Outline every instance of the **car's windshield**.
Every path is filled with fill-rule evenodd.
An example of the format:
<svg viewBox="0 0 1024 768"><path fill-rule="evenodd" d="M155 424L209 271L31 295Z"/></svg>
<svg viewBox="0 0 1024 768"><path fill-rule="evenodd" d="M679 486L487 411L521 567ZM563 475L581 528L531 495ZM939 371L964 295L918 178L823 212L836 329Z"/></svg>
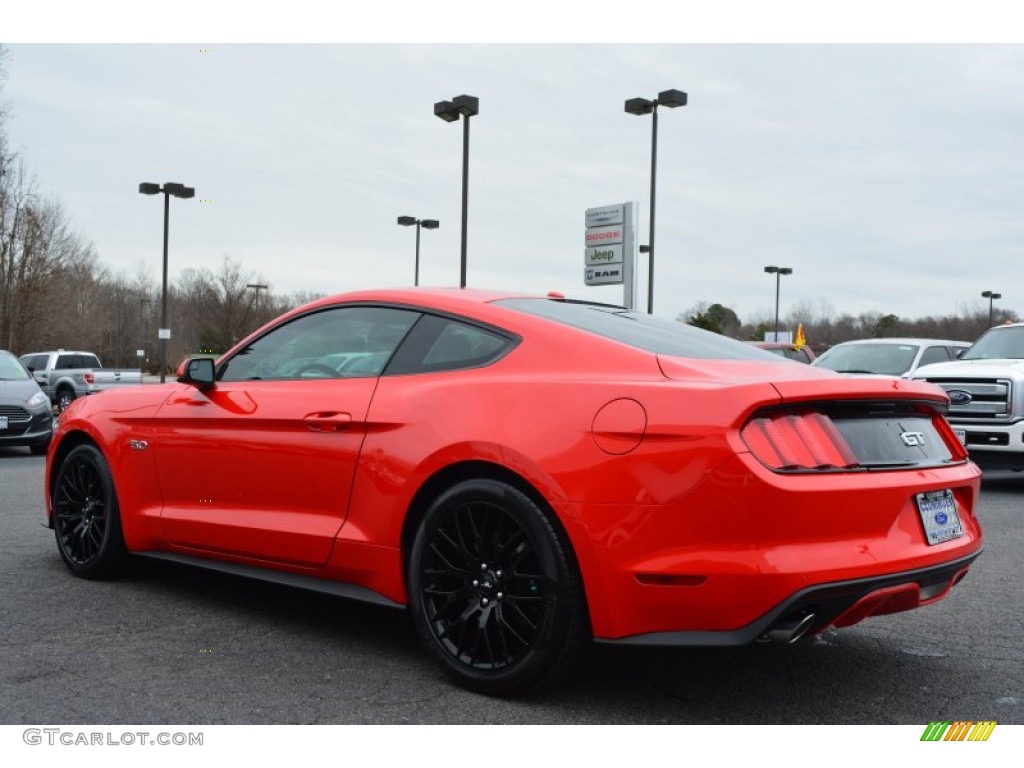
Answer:
<svg viewBox="0 0 1024 768"><path fill-rule="evenodd" d="M0 380L11 381L20 381L28 379L29 375L25 369L14 356L7 353L0 353Z"/></svg>
<svg viewBox="0 0 1024 768"><path fill-rule="evenodd" d="M570 301L518 298L497 300L496 304L538 316L658 354L701 359L742 359L769 360L777 359L771 353L715 333L708 332L683 323L629 310L624 308Z"/></svg>
<svg viewBox="0 0 1024 768"><path fill-rule="evenodd" d="M991 329L981 336L970 349L961 356L961 360L982 359L1024 359L1024 326L1005 326Z"/></svg>
<svg viewBox="0 0 1024 768"><path fill-rule="evenodd" d="M877 343L879 344L853 344L839 345L829 350L816 360L814 365L841 373L863 373L899 376L909 371L920 346L908 344Z"/></svg>

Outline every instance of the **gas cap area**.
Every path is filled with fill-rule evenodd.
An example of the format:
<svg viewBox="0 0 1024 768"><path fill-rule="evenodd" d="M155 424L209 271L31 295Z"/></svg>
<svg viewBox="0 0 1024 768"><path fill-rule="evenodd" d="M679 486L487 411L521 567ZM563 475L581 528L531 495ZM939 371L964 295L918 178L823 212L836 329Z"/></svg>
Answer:
<svg viewBox="0 0 1024 768"><path fill-rule="evenodd" d="M592 423L592 432L595 443L600 449L609 454L616 455L625 454L635 449L643 439L647 424L647 413L638 401L628 398L622 398L611 401L599 409Z"/></svg>

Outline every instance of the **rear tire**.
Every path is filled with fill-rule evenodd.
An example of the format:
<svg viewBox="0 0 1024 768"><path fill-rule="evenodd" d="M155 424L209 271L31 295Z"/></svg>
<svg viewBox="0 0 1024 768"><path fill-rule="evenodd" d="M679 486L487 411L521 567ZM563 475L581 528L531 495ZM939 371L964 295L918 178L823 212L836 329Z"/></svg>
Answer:
<svg viewBox="0 0 1024 768"><path fill-rule="evenodd" d="M64 562L75 575L90 579L109 577L122 571L127 561L127 552L123 536L116 493L112 476L103 454L93 445L85 444L75 448L65 457L57 471L53 491L53 525L58 549Z"/></svg>
<svg viewBox="0 0 1024 768"><path fill-rule="evenodd" d="M419 525L410 553L407 587L413 623L422 642L458 684L475 691L499 695L521 693L550 685L573 672L591 638L584 591L575 558L567 540L533 501L518 489L499 481L482 479L462 482L442 494L430 506Z"/></svg>
<svg viewBox="0 0 1024 768"><path fill-rule="evenodd" d="M75 392L71 388L64 387L57 392L57 408L60 413L67 409L76 398Z"/></svg>

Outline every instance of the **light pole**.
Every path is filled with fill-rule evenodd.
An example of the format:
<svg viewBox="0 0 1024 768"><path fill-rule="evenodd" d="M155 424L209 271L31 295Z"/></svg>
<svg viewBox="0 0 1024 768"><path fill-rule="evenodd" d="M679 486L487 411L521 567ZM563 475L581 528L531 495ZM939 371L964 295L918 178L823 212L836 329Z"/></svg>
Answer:
<svg viewBox="0 0 1024 768"><path fill-rule="evenodd" d="M257 325L261 322L259 315L260 305L260 291L265 291L269 288L267 284L247 284L247 288L255 290L254 307L257 314Z"/></svg>
<svg viewBox="0 0 1024 768"><path fill-rule="evenodd" d="M658 105L673 108L687 105L687 93L674 89L659 92L657 99L632 98L625 101L625 112L635 115L652 114L651 172L650 191L649 235L647 247L648 257L648 313L653 314L655 235L657 146Z"/></svg>
<svg viewBox="0 0 1024 768"><path fill-rule="evenodd" d="M144 368L148 358L147 352L148 346L148 323L149 315L148 308L151 303L151 299L144 297L140 299L140 313L144 330L142 347L143 355L140 364L140 375L144 374Z"/></svg>
<svg viewBox="0 0 1024 768"><path fill-rule="evenodd" d="M988 324L991 328L993 324L993 304L994 300L1002 298L1001 294L987 290L981 293L982 297L989 299L989 319Z"/></svg>
<svg viewBox="0 0 1024 768"><path fill-rule="evenodd" d="M778 341L779 327L779 310L780 280L782 275L789 275L793 273L793 268L772 266L765 266L763 272L776 275L775 313L775 328L774 333L776 342Z"/></svg>
<svg viewBox="0 0 1024 768"><path fill-rule="evenodd" d="M464 128L463 135L462 190L461 251L460 266L460 288L465 288L467 281L467 232L468 210L468 174L470 117L479 114L479 99L473 96L465 95L460 95L449 101L442 101L434 104L434 115L448 122L457 121L462 115Z"/></svg>
<svg viewBox="0 0 1024 768"><path fill-rule="evenodd" d="M185 200L194 197L195 189L182 184L167 182L162 187L154 183L140 183L138 192L148 195L164 193L163 261L161 325L159 334L160 338L160 382L165 384L166 362L166 349L169 333L167 312L168 254L169 200L171 195Z"/></svg>
<svg viewBox="0 0 1024 768"><path fill-rule="evenodd" d="M420 228L435 229L439 228L439 221L431 219L421 220L411 216L399 216L396 223L403 226L416 226L415 257L414 286L418 286L419 282L420 242Z"/></svg>

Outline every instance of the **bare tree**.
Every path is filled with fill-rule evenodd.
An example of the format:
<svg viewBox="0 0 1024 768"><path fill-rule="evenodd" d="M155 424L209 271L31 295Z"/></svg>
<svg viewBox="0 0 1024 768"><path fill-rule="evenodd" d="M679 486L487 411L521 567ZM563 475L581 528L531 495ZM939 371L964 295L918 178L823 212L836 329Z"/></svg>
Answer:
<svg viewBox="0 0 1024 768"><path fill-rule="evenodd" d="M216 274L207 269L190 269L184 271L175 286L175 305L179 314L181 331L178 338L185 346L179 351L183 354L203 350L221 353L278 313L272 297L259 295L263 292L249 285L265 285L259 277L225 255Z"/></svg>

